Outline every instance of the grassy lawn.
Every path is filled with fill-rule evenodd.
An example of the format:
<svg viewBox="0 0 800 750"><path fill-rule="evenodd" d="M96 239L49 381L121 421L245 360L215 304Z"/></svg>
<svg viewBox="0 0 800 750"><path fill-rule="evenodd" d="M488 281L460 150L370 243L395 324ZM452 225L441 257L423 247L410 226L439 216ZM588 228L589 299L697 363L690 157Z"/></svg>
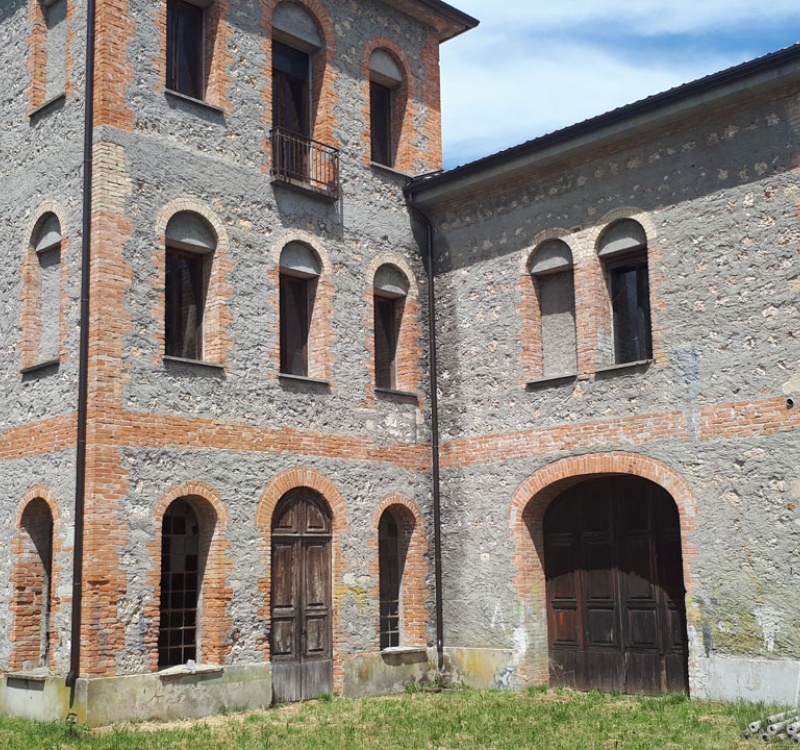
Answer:
<svg viewBox="0 0 800 750"><path fill-rule="evenodd" d="M746 704L727 704L690 701L682 696L654 698L532 689L522 693L461 690L439 694L421 693L377 699L352 700L337 698L275 708L268 711L217 716L195 722L133 725L89 730L58 724L40 724L19 720L0 719L0 747L4 750L163 750L263 750L268 747L283 750L413 750L462 750L485 749L586 750L709 750L763 746L761 739L741 740L740 733L746 724L763 715L763 707Z"/></svg>

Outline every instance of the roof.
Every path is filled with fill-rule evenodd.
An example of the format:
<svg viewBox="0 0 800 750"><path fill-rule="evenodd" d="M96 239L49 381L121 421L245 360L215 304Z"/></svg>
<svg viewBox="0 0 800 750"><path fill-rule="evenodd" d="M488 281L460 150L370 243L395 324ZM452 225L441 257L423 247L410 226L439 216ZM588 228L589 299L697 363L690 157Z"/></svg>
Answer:
<svg viewBox="0 0 800 750"><path fill-rule="evenodd" d="M800 43L649 97L447 171L441 171L412 178L405 191L420 205L435 202L437 198L447 199L466 189L474 189L485 183L532 168L548 159L564 155L577 149L623 137L634 129L668 123L676 119L687 117L692 110L719 106L748 92L785 85L788 78L800 84Z"/></svg>
<svg viewBox="0 0 800 750"><path fill-rule="evenodd" d="M426 23L436 29L440 43L446 41L478 25L479 21L454 7L440 0L382 0L386 4Z"/></svg>

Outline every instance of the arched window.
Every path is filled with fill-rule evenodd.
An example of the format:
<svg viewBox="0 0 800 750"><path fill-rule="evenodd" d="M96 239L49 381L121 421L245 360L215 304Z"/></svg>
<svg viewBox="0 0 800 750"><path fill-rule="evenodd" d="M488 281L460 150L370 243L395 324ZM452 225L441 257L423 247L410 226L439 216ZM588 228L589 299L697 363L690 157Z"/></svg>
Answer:
<svg viewBox="0 0 800 750"><path fill-rule="evenodd" d="M572 254L568 246L562 240L554 239L545 242L536 249L531 259L530 270L538 299L541 343L542 373L545 378L576 373L577 366L574 283Z"/></svg>
<svg viewBox="0 0 800 750"><path fill-rule="evenodd" d="M398 390L398 348L405 304L409 289L409 283L405 275L394 266L386 264L379 267L373 280L375 387L393 390Z"/></svg>
<svg viewBox="0 0 800 750"><path fill-rule="evenodd" d="M402 108L398 99L398 93L403 81L403 73L395 58L384 49L376 49L372 54L369 61L370 87L370 134L371 161L380 164L391 167L395 166L397 148L399 140L399 128L402 121Z"/></svg>
<svg viewBox="0 0 800 750"><path fill-rule="evenodd" d="M203 571L213 528L201 528L197 513L189 498L178 498L171 503L163 517L161 541L160 616L158 644L158 667L162 668L183 664L190 660L198 660L198 634L200 623L200 600L203 578Z"/></svg>
<svg viewBox="0 0 800 750"><path fill-rule="evenodd" d="M50 621L52 589L53 519L49 505L43 499L37 498L27 504L22 514L18 539L16 566L14 578L14 638L12 664L13 668L27 670L48 666L50 646Z"/></svg>
<svg viewBox="0 0 800 750"><path fill-rule="evenodd" d="M402 547L398 524L391 510L387 509L382 515L379 524L379 590L380 612L380 647L383 649L400 646L401 638L401 585L405 560L405 552Z"/></svg>
<svg viewBox="0 0 800 750"><path fill-rule="evenodd" d="M283 248L280 258L280 286L279 290L280 302L280 373L305 377L309 376L309 346L317 285L321 270L319 258L311 248L301 242L291 242Z"/></svg>
<svg viewBox="0 0 800 750"><path fill-rule="evenodd" d="M48 362L58 358L60 354L60 313L61 259L62 239L60 222L54 213L47 213L41 219L34 234L33 245L38 265L39 297L38 315L39 333L37 362L41 363Z"/></svg>
<svg viewBox="0 0 800 750"><path fill-rule="evenodd" d="M167 225L165 234L166 246L165 291L165 355L193 360L202 360L204 354L203 325L212 260L217 241L215 232L201 216L185 210L174 215Z"/></svg>
<svg viewBox="0 0 800 750"><path fill-rule="evenodd" d="M634 220L624 219L613 224L604 231L598 242L598 255L605 271L613 318L614 353L615 363L621 364L652 359L652 342L646 233L641 225Z"/></svg>

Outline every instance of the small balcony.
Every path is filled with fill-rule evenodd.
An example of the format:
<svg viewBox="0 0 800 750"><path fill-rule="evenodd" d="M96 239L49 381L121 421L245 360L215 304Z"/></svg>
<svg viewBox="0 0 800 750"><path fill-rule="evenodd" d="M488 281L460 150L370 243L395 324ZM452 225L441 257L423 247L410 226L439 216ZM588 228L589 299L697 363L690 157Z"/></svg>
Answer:
<svg viewBox="0 0 800 750"><path fill-rule="evenodd" d="M280 127L271 129L272 159L271 175L274 181L312 191L334 200L339 198L339 150Z"/></svg>

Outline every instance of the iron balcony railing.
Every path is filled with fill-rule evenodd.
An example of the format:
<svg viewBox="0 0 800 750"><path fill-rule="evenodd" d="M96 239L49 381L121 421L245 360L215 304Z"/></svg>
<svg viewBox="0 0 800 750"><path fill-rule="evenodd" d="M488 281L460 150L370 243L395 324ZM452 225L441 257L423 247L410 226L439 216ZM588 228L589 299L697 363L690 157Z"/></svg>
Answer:
<svg viewBox="0 0 800 750"><path fill-rule="evenodd" d="M274 179L309 188L332 198L339 198L339 150L283 128L277 127L271 130L272 158L271 174Z"/></svg>

